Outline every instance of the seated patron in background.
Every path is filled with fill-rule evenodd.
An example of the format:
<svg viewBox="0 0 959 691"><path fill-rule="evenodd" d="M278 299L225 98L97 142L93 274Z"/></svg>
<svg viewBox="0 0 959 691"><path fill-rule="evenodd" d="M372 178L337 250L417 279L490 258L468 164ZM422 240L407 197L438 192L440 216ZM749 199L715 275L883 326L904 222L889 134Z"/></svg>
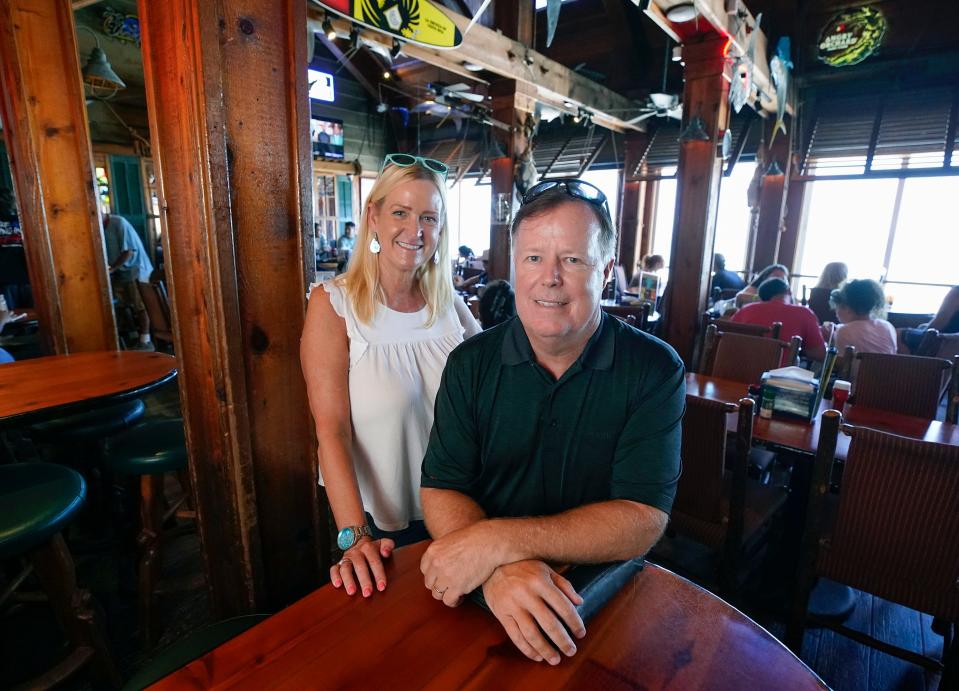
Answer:
<svg viewBox="0 0 959 691"><path fill-rule="evenodd" d="M842 262L830 262L824 268L816 286L810 290L808 305L821 322L835 322L839 321L837 314L831 304L831 297L834 291L842 287L848 276L848 266Z"/></svg>
<svg viewBox="0 0 959 691"><path fill-rule="evenodd" d="M349 253L353 251L355 242L354 233L355 235L355 224L352 222L345 222L343 234L337 239L337 248L338 252L345 252L349 257Z"/></svg>
<svg viewBox="0 0 959 691"><path fill-rule="evenodd" d="M482 272L468 278L464 278L459 275L453 277L454 286L457 290L475 295L478 294L478 288L486 283L489 264L489 251L487 248L481 255Z"/></svg>
<svg viewBox="0 0 959 691"><path fill-rule="evenodd" d="M911 352L917 348L926 330L930 328L936 329L941 333L959 333L959 286L953 286L946 295L932 321L915 328L903 329L903 341Z"/></svg>
<svg viewBox="0 0 959 691"><path fill-rule="evenodd" d="M477 587L516 646L529 658L554 664L577 651L573 639L586 635L583 623L573 607L582 601L568 582L548 564L595 563L641 557L659 539L668 521L680 468L681 424L685 400L684 366L670 346L600 311L600 295L613 267L616 239L603 193L586 182L571 179L546 181L530 188L511 226L517 317L465 342L451 354L437 395L435 420L422 470L421 492L427 527L434 540L421 561L425 586L450 607Z"/></svg>
<svg viewBox="0 0 959 691"><path fill-rule="evenodd" d="M889 322L882 318L886 305L885 295L880 284L874 280L864 279L850 281L841 288L832 292L830 304L838 316L839 324L828 322L823 324L822 331L824 339L834 345L840 353L848 346L852 346L859 352L893 354L897 353L897 340L895 328Z"/></svg>
<svg viewBox="0 0 959 691"><path fill-rule="evenodd" d="M480 299L479 309L480 321L484 330L492 328L510 319L516 315L515 296L511 285L506 280L495 280L488 284Z"/></svg>
<svg viewBox="0 0 959 691"><path fill-rule="evenodd" d="M713 289L718 288L723 291L730 290L742 290L747 285L740 275L725 268L725 256L717 252L714 256L713 266L714 270L711 286Z"/></svg>
<svg viewBox="0 0 959 691"><path fill-rule="evenodd" d="M789 342L794 335L802 338L804 356L810 359L821 360L825 357L825 345L818 321L812 311L803 306L791 304L791 293L788 283L782 278L774 277L763 282L758 291L761 302L748 304L743 307L732 316L734 322L754 324L771 327L774 322L781 322L780 340Z"/></svg>
<svg viewBox="0 0 959 691"><path fill-rule="evenodd" d="M758 289L768 278L780 278L788 282L789 278L787 269L784 265L778 264L774 264L766 267L744 288L735 296L735 302L737 307L759 300Z"/></svg>
<svg viewBox="0 0 959 691"><path fill-rule="evenodd" d="M339 534L336 542L344 557L329 570L332 586L367 597L387 587L383 561L395 547L427 538L419 498L419 474L433 419L433 402L448 355L464 338L481 331L463 301L455 295L450 277L445 188L446 167L441 162L402 154L390 154L373 186L361 218L358 241L346 272L312 289L301 341L300 357L318 442L319 472Z"/></svg>
<svg viewBox="0 0 959 691"><path fill-rule="evenodd" d="M636 266L642 270L635 272L629 285L630 288L639 287L640 273L656 273L662 270L665 266L665 260L661 255L655 254L651 254L644 257Z"/></svg>

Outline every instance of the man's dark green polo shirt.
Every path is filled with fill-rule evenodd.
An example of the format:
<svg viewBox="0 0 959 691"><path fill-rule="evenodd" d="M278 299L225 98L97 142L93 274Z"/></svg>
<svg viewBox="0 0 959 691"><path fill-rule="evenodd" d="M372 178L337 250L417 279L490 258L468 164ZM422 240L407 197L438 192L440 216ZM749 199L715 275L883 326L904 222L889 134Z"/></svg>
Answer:
<svg viewBox="0 0 959 691"><path fill-rule="evenodd" d="M681 423L685 405L684 365L673 350L665 343L604 314L601 324L578 359L558 381L536 363L526 332L518 318L471 338L450 354L436 399L434 424L423 464L421 486L457 490L475 499L489 517L550 515L588 503L612 499L628 499L670 512L680 471Z"/></svg>

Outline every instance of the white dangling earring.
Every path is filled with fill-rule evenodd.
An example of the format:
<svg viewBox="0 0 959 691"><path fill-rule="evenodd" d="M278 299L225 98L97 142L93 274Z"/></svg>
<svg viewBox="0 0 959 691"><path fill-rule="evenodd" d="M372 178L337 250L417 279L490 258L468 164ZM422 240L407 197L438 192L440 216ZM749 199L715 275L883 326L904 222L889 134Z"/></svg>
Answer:
<svg viewBox="0 0 959 691"><path fill-rule="evenodd" d="M433 259L433 263L435 264L439 264L440 260L440 256L439 251L438 251L434 253Z"/></svg>
<svg viewBox="0 0 959 691"><path fill-rule="evenodd" d="M373 237L370 242L369 247L370 252L374 254L378 254L381 250L381 246L379 242L377 234L374 231Z"/></svg>

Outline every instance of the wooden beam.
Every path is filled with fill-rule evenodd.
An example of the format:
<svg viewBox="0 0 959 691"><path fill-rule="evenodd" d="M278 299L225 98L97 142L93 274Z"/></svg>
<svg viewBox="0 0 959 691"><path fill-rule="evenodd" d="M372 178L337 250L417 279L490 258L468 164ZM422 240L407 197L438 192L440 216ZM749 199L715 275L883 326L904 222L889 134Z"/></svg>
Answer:
<svg viewBox="0 0 959 691"><path fill-rule="evenodd" d="M622 191L619 218L619 250L617 255L624 269L627 281L631 280L638 260L637 251L640 245L641 214L646 183L630 180L627 171L635 170L644 156L652 136L647 133L627 132L624 139L624 165L621 175Z"/></svg>
<svg viewBox="0 0 959 691"><path fill-rule="evenodd" d="M808 208L805 202L808 191L808 184L791 178L789 185L786 198L785 229L780 240L780 245L777 260L788 268L791 276L797 270L796 261L799 255L800 233ZM794 165L796 164L798 157L794 157Z"/></svg>
<svg viewBox="0 0 959 691"><path fill-rule="evenodd" d="M596 124L615 131L644 130L643 124L630 124L625 121L639 115L641 104L618 94L586 78L561 64L538 53L529 46L476 23L466 36L462 45L454 51L428 48L408 43L404 44L403 52L408 56L463 76L470 78L471 73L463 67L464 63L473 63L504 78L512 79L527 86L535 100L569 112L582 108L589 110ZM385 34L360 28L363 38L390 47L393 40ZM466 18L440 7L463 31L469 22ZM349 22L338 17L330 19L338 31L349 32ZM322 18L322 10L311 5L308 12L312 18Z"/></svg>
<svg viewBox="0 0 959 691"><path fill-rule="evenodd" d="M493 83L490 90L494 118L512 124L514 129L503 139L505 156L491 159L490 259L488 273L489 277L509 280L511 271L510 260L509 213L504 217L501 212L501 204L506 205L511 211L514 205L514 171L516 158L526 149L527 142L520 118L523 114L518 105L523 99L519 83L505 79ZM491 136L498 136L499 132L491 131Z"/></svg>
<svg viewBox="0 0 959 691"><path fill-rule="evenodd" d="M725 41L721 36L713 35L700 42L684 45L685 83L683 99L685 121L696 115L702 118L710 138L706 141L693 140L681 142L677 176L678 186L669 278L664 314L665 338L676 350L690 369L693 365L693 357L701 315L706 307L711 277L711 267L722 165L721 157L717 155L718 133L728 127L729 116L727 66L722 50Z"/></svg>
<svg viewBox="0 0 959 691"><path fill-rule="evenodd" d="M46 350L60 354L96 350L115 350L118 346L97 201L86 111L71 6L59 0L0 0L0 108L7 140L33 296L40 319L42 339Z"/></svg>
<svg viewBox="0 0 959 691"><path fill-rule="evenodd" d="M258 609L275 609L313 590L324 572L319 563L328 553L325 515L320 529L314 433L298 358L307 284L314 272L303 265L312 247L311 158L306 70L306 8L296 0L171 0L161 3L139 0L145 81L165 225L164 244L172 295L181 392L201 536L216 618Z"/></svg>

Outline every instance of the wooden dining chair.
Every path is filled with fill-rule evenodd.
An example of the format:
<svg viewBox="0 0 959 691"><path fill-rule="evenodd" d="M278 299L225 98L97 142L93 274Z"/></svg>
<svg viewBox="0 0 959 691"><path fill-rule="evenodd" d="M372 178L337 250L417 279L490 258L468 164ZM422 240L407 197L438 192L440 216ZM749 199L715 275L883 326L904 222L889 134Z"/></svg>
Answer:
<svg viewBox="0 0 959 691"><path fill-rule="evenodd" d="M946 412L946 421L952 424L959 424L959 353L953 357L953 366L951 382Z"/></svg>
<svg viewBox="0 0 959 691"><path fill-rule="evenodd" d="M782 362L792 363L803 345L800 336L794 336L789 343L775 339L720 331L714 323L707 328L700 365L700 373L750 384L759 384L763 373L780 367Z"/></svg>
<svg viewBox="0 0 959 691"><path fill-rule="evenodd" d="M743 323L734 321L730 319L718 318L713 318L708 322L717 326L718 330L724 333L736 333L746 335L778 339L780 335L782 324L781 322L774 322L771 326Z"/></svg>
<svg viewBox="0 0 959 691"><path fill-rule="evenodd" d="M708 547L718 555L718 570L720 585L727 595L734 596L738 589L740 565L746 557L758 550L774 515L786 503L785 489L759 484L746 476L752 439L753 409L754 402L748 398L741 399L738 405L687 395L682 437L683 472L680 477L668 532L686 536ZM737 413L738 417L737 430L732 442L735 448L731 467L727 467L727 416Z"/></svg>
<svg viewBox="0 0 959 691"><path fill-rule="evenodd" d="M604 306L603 311L610 315L618 318L634 327L643 331L647 330L649 316L652 308L651 304L645 302L640 304L628 305Z"/></svg>
<svg viewBox="0 0 959 691"><path fill-rule="evenodd" d="M952 363L945 359L907 355L896 355L872 353L858 353L855 358L858 368L850 401L855 404L928 419L935 419L939 403Z"/></svg>
<svg viewBox="0 0 959 691"><path fill-rule="evenodd" d="M830 476L842 419L838 411L827 411L822 415L820 439L813 469L806 524L802 540L798 584L787 629L787 645L799 655L806 623L826 626L853 639L932 670L945 670L939 689L956 688L959 657L956 634L959 623L959 521L959 446L917 440L867 428L842 425L842 432L851 437L841 491L838 496L829 492ZM938 618L946 630L943 660L935 660L842 626L841 622L818 619L807 612L809 596L817 577L827 578Z"/></svg>

